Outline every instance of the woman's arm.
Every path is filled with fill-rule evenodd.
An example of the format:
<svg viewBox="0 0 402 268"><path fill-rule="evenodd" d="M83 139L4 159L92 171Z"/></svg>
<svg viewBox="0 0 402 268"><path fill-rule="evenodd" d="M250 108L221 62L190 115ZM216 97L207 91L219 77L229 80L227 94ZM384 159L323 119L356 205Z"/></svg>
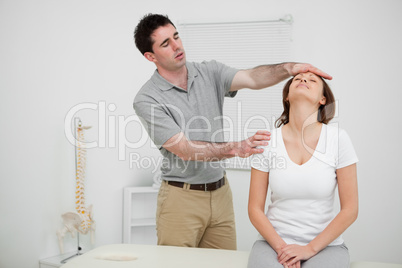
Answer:
<svg viewBox="0 0 402 268"><path fill-rule="evenodd" d="M250 187L248 209L249 217L251 222L257 230L265 239L276 252L278 253L282 247L286 245L285 241L279 236L268 219L265 214L265 204L269 182L269 173L265 172L252 168L251 173Z"/></svg>
<svg viewBox="0 0 402 268"><path fill-rule="evenodd" d="M286 262L290 265L300 260L304 260L309 259L327 246L338 237L356 220L358 213L358 194L357 177L356 164L351 165L337 170L338 189L341 209L339 213L321 233L306 246L290 245L285 246L281 254L278 259L282 264Z"/></svg>

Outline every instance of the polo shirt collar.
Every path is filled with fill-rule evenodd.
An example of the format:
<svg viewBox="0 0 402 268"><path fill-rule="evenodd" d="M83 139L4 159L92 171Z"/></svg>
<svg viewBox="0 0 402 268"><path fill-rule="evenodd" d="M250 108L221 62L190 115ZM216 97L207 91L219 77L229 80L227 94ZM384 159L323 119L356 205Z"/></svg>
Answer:
<svg viewBox="0 0 402 268"><path fill-rule="evenodd" d="M159 74L158 70L156 69L152 77L151 78L152 82L160 89L163 91L165 91L169 90L173 88L179 88L169 82ZM198 76L198 72L192 63L186 62L186 67L188 71L188 87L190 87L194 79L194 78Z"/></svg>

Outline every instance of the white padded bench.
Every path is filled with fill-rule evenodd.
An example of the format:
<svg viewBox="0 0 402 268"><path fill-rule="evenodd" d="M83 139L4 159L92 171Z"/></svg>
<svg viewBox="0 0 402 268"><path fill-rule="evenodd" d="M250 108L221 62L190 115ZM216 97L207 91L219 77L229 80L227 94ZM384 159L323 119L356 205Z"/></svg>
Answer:
<svg viewBox="0 0 402 268"><path fill-rule="evenodd" d="M140 245L128 244L105 245L94 249L80 256L74 258L70 260L65 264L60 267L65 268L154 268L158 267L169 268L222 268L226 267L235 268L243 268L247 267L249 252L241 251L177 247L165 246ZM116 257L124 257L127 261L116 261Z"/></svg>
<svg viewBox="0 0 402 268"><path fill-rule="evenodd" d="M208 249L179 247L148 245L122 244L115 244L98 247L80 256L74 258L70 260L60 268L153 268L157 267L170 268L224 268L228 267L233 268L246 268L248 260L249 252L243 251ZM374 262L353 262L349 268L402 268L402 264L393 264ZM126 260L116 260L122 258Z"/></svg>

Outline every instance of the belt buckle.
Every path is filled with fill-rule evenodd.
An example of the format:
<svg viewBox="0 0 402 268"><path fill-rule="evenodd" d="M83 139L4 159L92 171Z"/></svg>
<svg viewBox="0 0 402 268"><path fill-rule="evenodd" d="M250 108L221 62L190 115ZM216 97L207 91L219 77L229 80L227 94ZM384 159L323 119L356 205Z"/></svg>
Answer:
<svg viewBox="0 0 402 268"><path fill-rule="evenodd" d="M204 192L207 192L207 183L205 183L204 186Z"/></svg>

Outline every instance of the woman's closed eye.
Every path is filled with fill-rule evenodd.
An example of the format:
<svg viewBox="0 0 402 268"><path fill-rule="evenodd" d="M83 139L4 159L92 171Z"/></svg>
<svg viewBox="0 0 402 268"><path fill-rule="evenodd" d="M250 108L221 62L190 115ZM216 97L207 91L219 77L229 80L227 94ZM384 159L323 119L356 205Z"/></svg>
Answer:
<svg viewBox="0 0 402 268"><path fill-rule="evenodd" d="M307 80L315 83L318 81L314 79L312 79ZM295 78L294 81L299 81L303 79L300 78ZM305 80L304 78L303 80Z"/></svg>

